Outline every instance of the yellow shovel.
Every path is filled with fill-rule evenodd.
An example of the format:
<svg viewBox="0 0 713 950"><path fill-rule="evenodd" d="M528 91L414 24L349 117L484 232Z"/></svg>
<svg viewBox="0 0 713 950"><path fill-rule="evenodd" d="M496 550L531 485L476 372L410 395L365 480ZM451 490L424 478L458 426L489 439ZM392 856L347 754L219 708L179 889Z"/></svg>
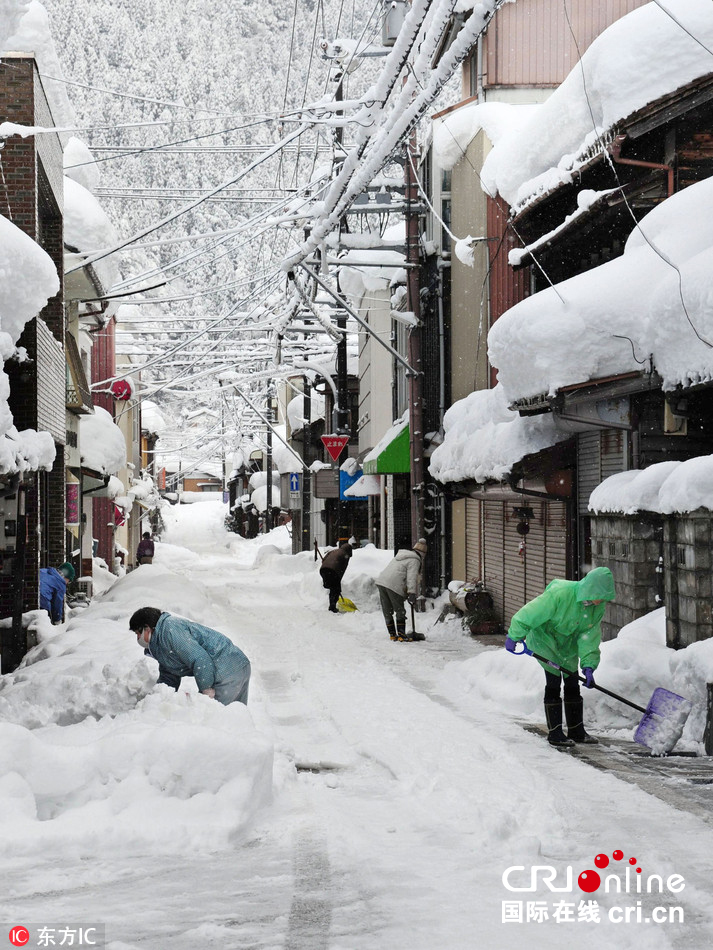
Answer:
<svg viewBox="0 0 713 950"><path fill-rule="evenodd" d="M337 602L337 609L342 612L353 612L358 610L358 607L354 604L352 600L341 595Z"/></svg>

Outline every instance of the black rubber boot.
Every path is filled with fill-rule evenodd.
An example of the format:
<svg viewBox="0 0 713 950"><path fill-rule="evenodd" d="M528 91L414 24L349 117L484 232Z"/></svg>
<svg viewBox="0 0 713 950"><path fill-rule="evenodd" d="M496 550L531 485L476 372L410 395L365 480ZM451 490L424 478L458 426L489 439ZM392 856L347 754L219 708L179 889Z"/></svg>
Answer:
<svg viewBox="0 0 713 950"><path fill-rule="evenodd" d="M574 741L565 735L562 726L563 719L562 706L561 702L555 703L546 703L544 707L548 731L548 742L553 745L560 746L574 746Z"/></svg>
<svg viewBox="0 0 713 950"><path fill-rule="evenodd" d="M395 624L393 620L387 622L386 627L387 625L387 630L389 634L390 640L395 641L398 639L397 636L396 628Z"/></svg>
<svg viewBox="0 0 713 950"><path fill-rule="evenodd" d="M406 633L406 623L405 619L402 621L397 621L396 627L397 635L397 640L404 642L411 642L413 638Z"/></svg>
<svg viewBox="0 0 713 950"><path fill-rule="evenodd" d="M568 729L567 731L568 737L576 743L589 744L597 744L598 740L585 731L583 723L583 699L564 703L564 710Z"/></svg>

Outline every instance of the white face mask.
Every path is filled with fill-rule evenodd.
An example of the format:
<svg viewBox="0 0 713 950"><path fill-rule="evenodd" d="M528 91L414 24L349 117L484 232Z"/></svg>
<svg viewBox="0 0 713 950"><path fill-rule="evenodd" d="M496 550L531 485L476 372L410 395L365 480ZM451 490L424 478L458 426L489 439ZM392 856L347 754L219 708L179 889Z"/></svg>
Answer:
<svg viewBox="0 0 713 950"><path fill-rule="evenodd" d="M145 649L149 647L149 639L147 639L145 631L143 631L140 637L137 637L137 642L141 647Z"/></svg>

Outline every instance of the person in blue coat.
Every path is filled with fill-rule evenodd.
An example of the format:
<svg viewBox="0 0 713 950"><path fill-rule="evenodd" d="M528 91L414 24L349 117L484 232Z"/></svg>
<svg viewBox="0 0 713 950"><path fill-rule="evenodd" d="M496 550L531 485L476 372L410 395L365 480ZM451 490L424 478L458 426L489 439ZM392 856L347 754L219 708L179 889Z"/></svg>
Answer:
<svg viewBox="0 0 713 950"><path fill-rule="evenodd" d="M63 622L65 595L67 587L75 578L75 571L72 563L66 562L58 569L52 568L41 568L40 573L40 607L48 611L52 624L59 624Z"/></svg>
<svg viewBox="0 0 713 950"><path fill-rule="evenodd" d="M251 666L245 654L224 635L212 629L153 607L142 607L130 617L129 625L146 654L156 659L159 665L159 683L164 683L178 690L182 676L194 676L200 692L226 705L236 701L247 705Z"/></svg>

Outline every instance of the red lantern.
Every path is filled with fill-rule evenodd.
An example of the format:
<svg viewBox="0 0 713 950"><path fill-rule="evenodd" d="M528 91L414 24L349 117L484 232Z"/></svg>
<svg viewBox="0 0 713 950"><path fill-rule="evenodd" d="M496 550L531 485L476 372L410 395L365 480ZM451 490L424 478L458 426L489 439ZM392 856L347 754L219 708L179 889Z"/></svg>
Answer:
<svg viewBox="0 0 713 950"><path fill-rule="evenodd" d="M130 399L132 395L132 387L128 380L122 379L114 382L111 387L111 392L114 398L121 401L126 401Z"/></svg>

